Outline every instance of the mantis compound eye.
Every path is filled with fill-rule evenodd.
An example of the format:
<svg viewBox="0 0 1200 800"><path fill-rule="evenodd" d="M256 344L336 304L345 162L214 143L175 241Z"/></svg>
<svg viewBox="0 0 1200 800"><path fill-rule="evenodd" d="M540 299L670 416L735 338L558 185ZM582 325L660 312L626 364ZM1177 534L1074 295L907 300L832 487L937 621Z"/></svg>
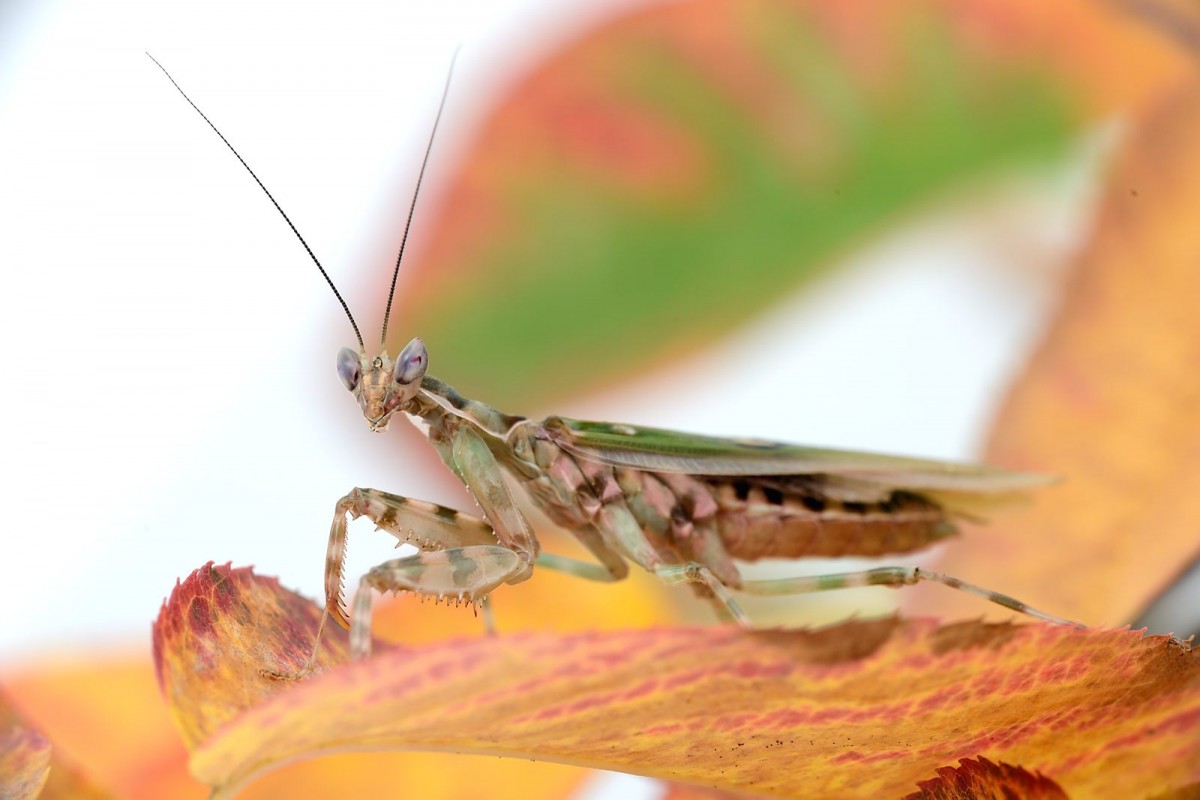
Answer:
<svg viewBox="0 0 1200 800"><path fill-rule="evenodd" d="M403 385L408 385L419 381L424 377L428 364L428 352L421 338L413 338L405 347L396 360L394 368L394 381Z"/></svg>
<svg viewBox="0 0 1200 800"><path fill-rule="evenodd" d="M349 391L355 391L359 385L361 378L361 363L358 352L348 347L344 347L337 353L337 372L340 380Z"/></svg>

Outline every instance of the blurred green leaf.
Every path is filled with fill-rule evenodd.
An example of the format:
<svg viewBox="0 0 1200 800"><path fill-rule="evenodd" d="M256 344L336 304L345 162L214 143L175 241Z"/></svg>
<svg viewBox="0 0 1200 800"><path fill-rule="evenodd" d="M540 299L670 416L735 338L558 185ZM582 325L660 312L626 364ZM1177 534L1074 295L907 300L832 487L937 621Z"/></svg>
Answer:
<svg viewBox="0 0 1200 800"><path fill-rule="evenodd" d="M434 241L413 296L402 298L402 336L422 335L430 345L436 373L478 396L519 408L532 402L531 391L564 393L592 387L728 332L818 272L871 231L947 186L999 167L1049 156L1061 148L1073 129L1072 101L1060 77L1029 61L973 50L947 19L919 9L906 16L882 51L883 73L859 71L803 4L753 4L741 7L705 3L642 12L591 35L547 63L515 89L487 123L433 238L454 237L454 247Z"/></svg>

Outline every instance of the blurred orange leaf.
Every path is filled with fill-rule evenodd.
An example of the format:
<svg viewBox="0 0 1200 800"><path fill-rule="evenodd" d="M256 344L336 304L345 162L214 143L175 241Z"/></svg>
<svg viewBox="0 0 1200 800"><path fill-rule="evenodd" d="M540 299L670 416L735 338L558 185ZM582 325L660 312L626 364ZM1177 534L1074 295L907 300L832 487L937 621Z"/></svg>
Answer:
<svg viewBox="0 0 1200 800"><path fill-rule="evenodd" d="M186 772L186 754L173 727L199 738L223 722L230 703L251 703L281 688L272 680L255 687L263 663L245 663L243 672L229 675L232 685L242 681L241 696L206 703L203 683L188 684L188 670L206 673L216 662L201 657L178 667L174 689L181 704L194 703L186 714L176 716L173 726L168 711L155 684L155 667L143 656L113 657L111 650L102 662L86 654L48 658L5 675L16 707L55 743L54 756L61 750L74 756L83 772L121 797L135 799L204 797L207 790ZM455 757L442 753L395 753L345 754L293 764L258 782L242 795L249 799L288 796L368 796L388 793L394 786L393 775L405 774L405 788L420 797L477 797L492 786L521 784L525 800L550 800L567 796L589 777L588 769L487 758L465 771ZM584 584L561 575L548 574L516 591L500 593L495 602L498 624L507 631L539 626L562 630L578 624L664 624L674 617L666 588L644 575L615 587ZM467 612L406 598L378 610L376 629L406 641L431 641L457 634L479 635L482 625ZM175 609L189 615L188 624L164 617L157 626L159 636L178 629L187 637L195 626L203 629L204 609L224 597L219 586L210 585L196 607L185 599L196 587L186 583L177 589ZM87 796L71 772L55 763L42 798ZM309 621L299 632L309 636L317 612L309 602L280 606L278 623L285 632L296 614ZM275 654L279 671L298 667L310 653L304 643ZM325 656L336 655L345 640L340 631L333 630L333 648ZM257 642L245 640L246 653L262 652ZM267 620L267 611L259 605L253 611ZM66 780L69 789L56 794L54 789ZM120 735L113 735L114 719L120 719ZM555 602L570 592L571 603Z"/></svg>
<svg viewBox="0 0 1200 800"><path fill-rule="evenodd" d="M1000 516L995 524L949 549L942 567L953 574L996 585L1034 605L1091 624L1129 623L1166 583L1200 555L1200 496L1194 489L1200 482L1200 335L1196 307L1200 294L1200 233L1195 216L1200 197L1200 83L1190 82L1176 90L1142 119L1127 138L1107 182L1107 191L1091 238L1066 289L1054 326L1008 399L993 430L988 460L1063 475L1064 483L1041 494L1037 504Z"/></svg>
<svg viewBox="0 0 1200 800"><path fill-rule="evenodd" d="M22 719L12 702L5 694L0 693L0 798L7 800L105 800L111 796L95 786L56 752L49 739Z"/></svg>
<svg viewBox="0 0 1200 800"><path fill-rule="evenodd" d="M168 602L163 617L197 627L186 633L173 625L158 640L163 685L187 731L202 730L187 714L212 721L214 705L224 705L226 723L193 749L192 771L227 794L252 776L290 760L344 749L415 748L532 758L604 767L724 788L786 796L835 795L852 785L873 795L900 796L959 760L983 756L1044 774L1070 792L1106 798L1174 788L1200 779L1200 659L1179 641L1129 632L968 623L939 627L931 621L852 622L819 631L746 631L721 627L556 635L537 633L472 638L416 648L398 648L291 687L263 681L255 672L274 652L295 646L275 639L297 634L271 622L273 610L304 601L247 571L205 567L183 583L190 612L180 613ZM310 641L316 620L302 613L296 624ZM198 705L174 687L185 684L208 700ZM257 628L260 605L269 624Z"/></svg>
<svg viewBox="0 0 1200 800"><path fill-rule="evenodd" d="M22 724L0 696L0 797L13 800L31 800L39 796L48 778L51 767L51 747L49 742L38 732Z"/></svg>
<svg viewBox="0 0 1200 800"><path fill-rule="evenodd" d="M740 800L744 798L760 798L761 794L737 792L731 790L719 789L675 782L666 783L666 791L661 800Z"/></svg>
<svg viewBox="0 0 1200 800"><path fill-rule="evenodd" d="M156 684L152 662L141 654L114 658L110 652L102 661L81 654L66 659L61 653L6 676L5 686L18 710L53 742L50 778L40 800L102 798L111 796L86 785L81 775L110 790L113 796L133 800L202 800L209 791L187 772L187 756ZM506 759L483 759L466 770L457 756L440 753L391 752L343 754L292 764L260 780L238 796L246 800L285 797L353 797L388 796L395 789L394 775L405 775L404 787L415 797L446 798L482 796L489 786L522 785L522 800L560 800L589 778L589 770ZM429 640L435 627L478 631L478 621L425 605L418 615L410 604L400 602L395 609L380 609L380 627L384 628L395 611L408 611L406 634ZM503 601L504 619L515 625L522 604L547 608L546 596L534 587ZM70 763L64 765L58 753L70 754ZM119 733L114 733L114 720L119 720Z"/></svg>

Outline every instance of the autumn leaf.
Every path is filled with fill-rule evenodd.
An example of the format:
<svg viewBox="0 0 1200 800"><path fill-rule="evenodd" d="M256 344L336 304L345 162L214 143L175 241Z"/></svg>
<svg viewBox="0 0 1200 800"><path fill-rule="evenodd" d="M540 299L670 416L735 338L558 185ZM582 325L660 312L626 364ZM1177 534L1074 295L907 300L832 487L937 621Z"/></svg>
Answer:
<svg viewBox="0 0 1200 800"><path fill-rule="evenodd" d="M228 685L231 675L252 682L264 655L295 646L274 623L259 629L258 605L269 611L296 602L273 581L254 577L248 571L209 566L195 573L175 596L189 598L189 614L168 604L162 617L174 621L159 635L162 680L186 731L198 730L187 714L211 721L215 704L227 707L226 722L192 752L193 773L227 795L246 779L286 761L351 748L416 748L539 759L609 768L729 789L781 796L836 796L852 785L874 796L901 796L945 766L980 755L1044 774L1068 791L1092 797L1118 797L1178 787L1200 777L1200 659L1179 641L1122 631L1084 631L1052 626L886 620L853 622L818 631L747 631L729 627L683 628L563 635L534 633L464 639L414 648L396 648L293 687L279 687L264 703L256 700L261 686ZM207 698L203 707L180 702L177 681ZM195 668L214 659L231 665L217 670Z"/></svg>
<svg viewBox="0 0 1200 800"><path fill-rule="evenodd" d="M19 671L10 670L4 681L12 702L54 742L51 775L42 799L108 797L98 789L89 795L79 787L84 776L97 787L125 800L155 800L166 797L176 800L203 800L206 788L187 773L185 751L155 683L153 667L146 655L109 650L100 658L79 653L68 657L61 653L23 665Z"/></svg>
<svg viewBox="0 0 1200 800"><path fill-rule="evenodd" d="M57 752L48 738L22 718L7 695L0 691L0 799L9 800L108 800L111 796L89 781L72 763Z"/></svg>
<svg viewBox="0 0 1200 800"><path fill-rule="evenodd" d="M274 693L278 681L266 673L293 674L305 666L313 649L311 645L321 614L320 609L297 595L266 585L250 599L234 581L239 573L209 564L178 585L156 620L153 631L153 651L158 681L186 744L193 748L239 711L252 706ZM347 660L348 652L345 633L334 628L325 639L316 666L319 670ZM231 659L226 656L235 650L251 657ZM251 614L255 619L254 627L245 624Z"/></svg>
<svg viewBox="0 0 1200 800"><path fill-rule="evenodd" d="M265 674L294 672L307 661L321 613L318 605L280 588L277 582L251 577L248 572L208 564L176 586L154 626L156 673L178 729L193 749L247 709L292 686ZM296 765L249 788L248 797L271 797L295 792L300 786L308 793L377 793L392 785L389 775L405 774L405 788L417 796L474 796L492 786L521 782L525 798L563 798L584 780L586 770L546 764L531 772L526 762L493 759L464 771L446 754L391 753L370 757L351 753ZM566 576L548 575L522 592L503 594L495 613L503 630L529 629L567 630L585 620L594 627L670 622L673 613L661 587L651 580L632 580L615 587L578 583ZM411 596L377 611L375 628L410 642L438 641L454 635L479 637L482 623L463 610L423 603ZM346 660L346 635L333 625L320 652L319 664L323 669ZM555 602L566 591L571 591L572 603Z"/></svg>
<svg viewBox="0 0 1200 800"><path fill-rule="evenodd" d="M761 795L750 794L674 782L666 784L665 793L660 800L740 800L744 798L751 800Z"/></svg>
<svg viewBox="0 0 1200 800"><path fill-rule="evenodd" d="M50 773L51 746L44 736L21 723L9 709L0 696L0 797L16 800L32 800L40 795Z"/></svg>
<svg viewBox="0 0 1200 800"><path fill-rule="evenodd" d="M826 0L710 0L648 5L599 25L541 62L511 90L474 136L474 145L445 193L441 213L421 231L423 246L411 253L392 353L414 334L427 341L438 376L503 408L544 407L555 399L604 386L711 343L824 271L866 237L946 188L1000 169L1051 157L1097 121L1140 108L1193 66L1187 53L1163 33L1154 14L1135 15L1119 4L1077 0L1002 2L991 0L891 0L860 8ZM408 188L395 213L397 240L407 214Z"/></svg>

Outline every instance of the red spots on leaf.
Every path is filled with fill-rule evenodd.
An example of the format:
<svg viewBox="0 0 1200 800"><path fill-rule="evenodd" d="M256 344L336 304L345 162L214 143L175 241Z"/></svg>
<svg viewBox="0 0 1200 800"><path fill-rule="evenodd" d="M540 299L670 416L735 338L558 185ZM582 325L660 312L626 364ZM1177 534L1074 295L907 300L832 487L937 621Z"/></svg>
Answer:
<svg viewBox="0 0 1200 800"><path fill-rule="evenodd" d="M173 710L186 744L195 744L248 705L253 705L289 686L287 682L267 677L269 671L285 673L297 670L308 661L320 613L316 605L282 588L276 579L255 577L250 569L208 563L177 584L164 604L152 628L154 660L160 689ZM346 638L342 630L328 630L317 668L326 668L346 659ZM247 639L247 631L256 631L256 635Z"/></svg>
<svg viewBox="0 0 1200 800"><path fill-rule="evenodd" d="M777 662L764 664L750 661L744 661L732 665L729 672L740 679L760 679L771 680L786 677L795 667L789 663Z"/></svg>
<svg viewBox="0 0 1200 800"><path fill-rule="evenodd" d="M955 685L934 692L920 699L916 704L916 712L923 715L962 705L968 695L967 690L961 685Z"/></svg>
<svg viewBox="0 0 1200 800"><path fill-rule="evenodd" d="M646 736L672 736L682 732L687 729L682 723L669 723L663 724L651 725L645 728L642 733Z"/></svg>
<svg viewBox="0 0 1200 800"><path fill-rule="evenodd" d="M212 623L209 611L209 606L195 597L188 605L188 617L192 634L203 638L212 634Z"/></svg>
<svg viewBox="0 0 1200 800"><path fill-rule="evenodd" d="M663 688L660 682L656 680L645 681L634 686L622 694L621 699L626 702L628 702L652 695L654 692L659 691Z"/></svg>
<svg viewBox="0 0 1200 800"><path fill-rule="evenodd" d="M667 691L677 690L694 684L701 680L706 674L697 670L687 672L670 677L663 682L663 689Z"/></svg>

